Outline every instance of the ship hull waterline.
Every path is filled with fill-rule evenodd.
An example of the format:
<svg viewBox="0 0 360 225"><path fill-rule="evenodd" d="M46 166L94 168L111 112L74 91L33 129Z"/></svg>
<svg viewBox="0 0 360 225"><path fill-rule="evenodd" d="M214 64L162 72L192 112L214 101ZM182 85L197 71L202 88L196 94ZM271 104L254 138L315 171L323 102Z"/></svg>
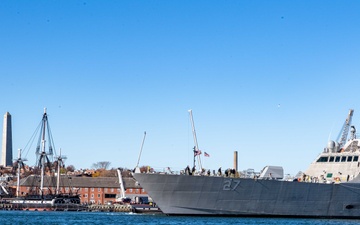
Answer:
<svg viewBox="0 0 360 225"><path fill-rule="evenodd" d="M196 176L161 174L145 174L135 173L134 177L145 190L154 200L164 214L171 215L231 216L298 217L341 218L360 218L360 183L349 183L329 184L255 179L222 177L210 176Z"/></svg>

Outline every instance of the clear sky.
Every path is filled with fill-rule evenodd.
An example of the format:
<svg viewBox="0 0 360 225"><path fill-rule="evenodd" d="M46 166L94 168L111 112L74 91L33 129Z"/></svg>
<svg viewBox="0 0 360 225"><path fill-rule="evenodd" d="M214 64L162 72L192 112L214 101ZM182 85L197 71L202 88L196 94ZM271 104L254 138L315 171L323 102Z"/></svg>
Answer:
<svg viewBox="0 0 360 225"><path fill-rule="evenodd" d="M13 125L13 154L26 146L41 119L44 107L46 106L56 148L68 157L66 164L81 168L90 168L93 163L100 161L110 161L112 167L135 168L144 131L148 132L139 165L149 165L157 169L168 167L179 170L192 163L193 142L188 110L192 109L200 149L210 154L209 158L202 158L204 168L233 167L233 151L239 151L239 169L254 168L257 172L267 165L281 165L287 173L294 175L299 171L305 171L309 165L324 148L329 137L336 138L351 107L355 110L353 121L355 125L360 124L359 108L360 60L360 1L354 1L101 1L0 1L0 113L11 112ZM35 165L35 145L29 150L24 152L30 165Z"/></svg>

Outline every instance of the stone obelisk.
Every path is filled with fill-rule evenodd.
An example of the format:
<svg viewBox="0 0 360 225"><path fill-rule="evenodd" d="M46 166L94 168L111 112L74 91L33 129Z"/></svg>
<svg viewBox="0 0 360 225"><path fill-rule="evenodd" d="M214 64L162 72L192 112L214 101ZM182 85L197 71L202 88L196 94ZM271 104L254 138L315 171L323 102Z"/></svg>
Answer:
<svg viewBox="0 0 360 225"><path fill-rule="evenodd" d="M4 116L3 129L2 149L2 152L1 165L6 166L12 166L12 162L13 158L12 153L12 131L11 120L11 116L9 112L6 112Z"/></svg>

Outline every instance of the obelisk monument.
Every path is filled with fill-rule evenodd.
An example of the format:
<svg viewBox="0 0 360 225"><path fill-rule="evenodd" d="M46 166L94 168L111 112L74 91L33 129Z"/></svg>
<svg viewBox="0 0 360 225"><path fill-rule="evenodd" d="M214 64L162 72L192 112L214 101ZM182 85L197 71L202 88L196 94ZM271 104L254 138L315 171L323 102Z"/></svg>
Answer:
<svg viewBox="0 0 360 225"><path fill-rule="evenodd" d="M12 166L12 162L13 158L12 153L12 131L11 120L11 116L9 112L6 112L4 116L3 127L2 149L2 152L1 165L6 166Z"/></svg>

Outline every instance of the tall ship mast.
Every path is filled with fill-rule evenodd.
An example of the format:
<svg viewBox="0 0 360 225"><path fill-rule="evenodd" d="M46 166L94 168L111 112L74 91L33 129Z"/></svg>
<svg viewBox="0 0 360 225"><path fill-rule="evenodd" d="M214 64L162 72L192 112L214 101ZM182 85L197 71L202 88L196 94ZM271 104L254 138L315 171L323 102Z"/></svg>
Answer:
<svg viewBox="0 0 360 225"><path fill-rule="evenodd" d="M16 198L11 199L11 203L15 205L17 209L36 210L81 210L84 208L80 203L80 197L77 193L72 193L71 188L68 189L69 193L62 192L60 188L61 177L60 169L63 164L63 159L67 158L61 155L61 149L58 157L56 154L54 144L48 120L47 112L45 107L40 126L40 133L36 148L36 164L34 171L40 170L40 180L38 180L39 176L35 173L24 178L34 185L30 187L30 191L25 195L21 195L20 190L21 181L20 176L21 169L25 167L23 162L24 160L21 155L22 150L19 149L19 154L16 162L18 174L17 185ZM56 157L56 161L52 162L54 153ZM55 173L57 177L54 177Z"/></svg>
<svg viewBox="0 0 360 225"><path fill-rule="evenodd" d="M52 156L53 154L52 142L50 138L51 132L50 133L50 128L48 123L48 119L45 107L42 120L41 131L41 140L38 144L37 149L36 147L36 152L38 156L38 166L41 170L40 190L39 191L41 196L45 195L44 194L44 181L45 169L46 165L50 171L50 165L51 163L48 156ZM47 132L49 138L48 151L46 151L46 134ZM40 151L40 147L41 147L41 150ZM41 144L41 146L40 146L40 142Z"/></svg>

